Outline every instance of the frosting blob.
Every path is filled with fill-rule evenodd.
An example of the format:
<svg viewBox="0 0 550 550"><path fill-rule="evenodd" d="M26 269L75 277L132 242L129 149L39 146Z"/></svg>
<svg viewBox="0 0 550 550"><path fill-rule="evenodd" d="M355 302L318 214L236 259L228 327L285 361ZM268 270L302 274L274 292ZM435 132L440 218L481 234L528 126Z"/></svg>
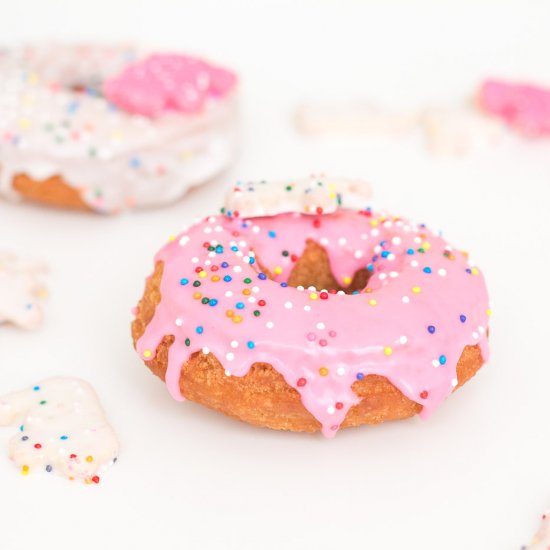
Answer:
<svg viewBox="0 0 550 550"><path fill-rule="evenodd" d="M480 346L483 357L487 361L488 296L482 272L468 261L467 255L454 249L435 232L408 220L371 211L342 209L333 213L314 216L296 213L249 219L214 215L190 227L161 249L154 261L164 263L160 292L161 298L153 317L135 348L144 360L151 359L164 336L175 336L169 350L166 383L173 398L181 399L179 382L182 367L193 352L213 353L230 375L244 376L255 362L270 363L300 395L304 406L321 423L324 436L334 436L350 407L359 401L351 384L369 374L383 375L407 397L423 405L421 416L428 417L457 386L456 365L466 345ZM327 252L333 274L343 288L348 287L356 271L366 268L371 274L367 287L351 295L335 289L293 288L286 284L294 265L303 252L308 239L320 244Z"/></svg>
<svg viewBox="0 0 550 550"><path fill-rule="evenodd" d="M238 107L236 81L233 74L191 58L185 58L195 73L176 72L175 84L184 86L186 97L195 93L200 97L193 109L188 103L185 110L166 110L166 91L151 80L152 95L144 94L136 82L124 95L123 88L127 67L141 67L136 61L145 55L139 49L122 46L52 46L0 52L0 196L16 199L20 196L13 188L14 178L22 173L39 182L59 175L67 185L76 190L87 206L99 213L115 213L131 207L156 206L173 202L192 187L213 178L229 166L235 155L238 138ZM141 113L147 105L152 114L152 103L159 102L154 119ZM144 108L130 112L125 110L136 102ZM104 87L117 103L104 96Z"/></svg>
<svg viewBox="0 0 550 550"><path fill-rule="evenodd" d="M96 483L100 481L99 474L116 461L118 450L118 443L116 435L108 422L95 392L89 384L76 378L55 377L47 379L25 390L0 396L0 427L19 423L19 433L12 438L9 444L9 457L20 469L23 476L36 469L48 472L56 472L72 480L79 480L88 483Z"/></svg>

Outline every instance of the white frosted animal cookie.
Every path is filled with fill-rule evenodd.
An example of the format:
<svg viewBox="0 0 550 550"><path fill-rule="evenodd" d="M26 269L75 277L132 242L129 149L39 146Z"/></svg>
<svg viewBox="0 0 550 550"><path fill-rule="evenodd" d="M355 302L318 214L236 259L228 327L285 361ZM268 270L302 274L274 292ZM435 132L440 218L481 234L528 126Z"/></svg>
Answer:
<svg viewBox="0 0 550 550"><path fill-rule="evenodd" d="M523 546L521 550L546 550L550 549L550 512L545 512L542 517L542 522L539 530L536 534L531 542L528 546Z"/></svg>
<svg viewBox="0 0 550 550"><path fill-rule="evenodd" d="M63 377L56 377L47 379L25 390L0 396L0 426L19 424L19 433L9 441L9 457L20 469L23 476L34 470L59 473L71 480L79 480L88 483L99 483L100 478L99 474L117 461L118 441L114 431L107 421L105 414L94 390L89 384L80 379Z"/></svg>
<svg viewBox="0 0 550 550"><path fill-rule="evenodd" d="M15 255L0 252L0 323L10 323L26 329L33 329L39 326L43 318L41 302L46 295L46 291L39 277L47 270L43 264L19 260Z"/></svg>
<svg viewBox="0 0 550 550"><path fill-rule="evenodd" d="M271 182L267 186L267 181L251 182L238 182L229 191L226 196L224 212L228 215L244 218L251 217L270 216L290 212L300 212L312 215L334 213L340 208L348 208L353 209L362 208L371 197L371 189L367 183L357 180L338 178L330 178L314 175L306 179L276 183Z"/></svg>
<svg viewBox="0 0 550 550"><path fill-rule="evenodd" d="M295 113L295 124L300 132L310 135L389 135L402 134L411 130L417 125L419 117L417 112L394 112L365 100L352 100L345 102L307 103L300 106Z"/></svg>
<svg viewBox="0 0 550 550"><path fill-rule="evenodd" d="M462 155L474 150L487 147L497 142L502 133L502 123L486 116L472 106L464 105L465 106L435 107L426 109L422 114L421 121L428 149L433 153L439 155Z"/></svg>

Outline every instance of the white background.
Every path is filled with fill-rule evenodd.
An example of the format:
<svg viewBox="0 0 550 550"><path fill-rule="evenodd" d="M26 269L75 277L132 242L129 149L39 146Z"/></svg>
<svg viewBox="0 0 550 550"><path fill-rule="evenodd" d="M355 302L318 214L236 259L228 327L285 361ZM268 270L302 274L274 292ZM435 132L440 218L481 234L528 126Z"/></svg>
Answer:
<svg viewBox="0 0 550 550"><path fill-rule="evenodd" d="M542 1L298 1L90 1L2 0L0 36L5 43L52 38L117 40L128 39L201 53L234 67L242 74L244 132L241 156L230 174L195 191L173 207L108 218L0 203L0 249L47 261L51 268L45 325L32 334L5 327L0 328L0 393L18 389L55 374L81 375L95 386L122 443L119 461L98 486L75 485L55 476L21 476L3 452L14 429L0 429L0 546L1 550L118 548L228 549L515 550L528 541L538 524L538 516L550 502L550 441L548 435L550 368L546 344L549 340L549 261L550 142L528 142L512 136L496 147L461 158L436 158L426 153L419 135L395 139L305 140L293 132L290 115L298 99L332 94L366 96L397 107L460 100L473 92L482 78L493 75L550 83L550 3ZM486 274L494 307L491 362L428 421L414 420L341 432L333 439L251 428L193 404L172 402L163 384L148 372L132 349L129 333L130 311L141 294L155 252L171 232L219 206L223 185L236 178L295 178L315 171L364 177L374 184L375 204L443 229L450 242L469 249Z"/></svg>

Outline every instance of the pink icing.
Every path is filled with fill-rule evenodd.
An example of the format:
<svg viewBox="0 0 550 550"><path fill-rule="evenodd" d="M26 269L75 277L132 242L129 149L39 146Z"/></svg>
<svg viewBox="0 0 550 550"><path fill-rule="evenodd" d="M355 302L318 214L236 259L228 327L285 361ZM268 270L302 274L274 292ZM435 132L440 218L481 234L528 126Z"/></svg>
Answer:
<svg viewBox="0 0 550 550"><path fill-rule="evenodd" d="M479 96L480 103L483 110L502 119L509 125L524 134L533 137L550 135L550 89L524 84L512 84L495 80L489 80L482 85Z"/></svg>
<svg viewBox="0 0 550 550"><path fill-rule="evenodd" d="M222 68L214 66L198 58L175 54L155 54L145 59L129 65L118 75L106 81L104 85L104 93L108 100L128 112L155 118L166 112L173 111L188 113L200 112L208 100L226 96L236 86L237 78L235 74Z"/></svg>
<svg viewBox="0 0 550 550"><path fill-rule="evenodd" d="M216 215L192 226L160 250L155 260L164 262L160 302L136 349L145 360L152 357L165 334L176 337L170 349L166 382L172 397L181 399L179 384L181 367L194 351L213 352L230 375L244 376L254 362L268 362L300 393L304 406L321 422L324 435L334 436L350 407L359 401L351 387L356 380L370 374L384 375L409 398L423 405L421 416L427 418L457 385L456 366L465 345L480 345L484 360L487 356L488 297L484 279L478 269L470 265L465 254L454 250L442 238L424 227L399 218L382 216L369 211L340 210L331 214L312 216L295 213L246 220ZM302 254L307 238L316 241L326 248L335 277L345 286L356 271L366 266L373 272L366 289L354 295L288 287L285 283L297 258ZM255 256L275 277L271 281L260 271Z"/></svg>

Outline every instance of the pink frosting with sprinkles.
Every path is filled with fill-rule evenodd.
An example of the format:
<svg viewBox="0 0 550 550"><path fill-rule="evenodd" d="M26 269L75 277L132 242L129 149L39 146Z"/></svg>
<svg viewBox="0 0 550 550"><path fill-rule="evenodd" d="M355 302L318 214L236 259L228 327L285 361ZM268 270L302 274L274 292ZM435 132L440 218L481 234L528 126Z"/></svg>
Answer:
<svg viewBox="0 0 550 550"><path fill-rule="evenodd" d="M160 303L136 348L143 359L151 359L165 334L176 337L169 350L166 384L173 398L182 400L179 383L182 366L194 352L213 353L224 366L227 375L244 376L255 362L269 362L299 394L305 407L321 423L324 436L334 436L351 406L360 402L351 385L369 374L383 375L405 395L423 406L421 417L428 417L457 386L456 366L465 346L479 344L484 360L488 360L487 329L490 312L486 287L481 271L469 262L466 254L452 248L438 234L405 219L375 213L370 210L343 210L315 216L293 213L247 219L232 218L229 213L211 217L190 227L163 247L154 260L164 263ZM335 290L292 288L286 282L298 257L303 253L308 238L322 245L327 251L334 276L345 288L356 271L366 267L372 274L366 288L351 295ZM261 271L257 259L274 276L272 280Z"/></svg>
<svg viewBox="0 0 550 550"><path fill-rule="evenodd" d="M221 98L229 94L236 87L237 79L235 74L227 70L210 64L200 59L178 54L156 54L129 65L118 75L106 81L104 85L104 93L109 101L128 112L154 118L171 111L186 113L196 113L201 111L209 99Z"/></svg>
<svg viewBox="0 0 550 550"><path fill-rule="evenodd" d="M482 85L479 96L480 104L483 110L502 119L509 125L525 135L534 137L550 135L550 89L524 84L513 84L496 80L489 80Z"/></svg>

